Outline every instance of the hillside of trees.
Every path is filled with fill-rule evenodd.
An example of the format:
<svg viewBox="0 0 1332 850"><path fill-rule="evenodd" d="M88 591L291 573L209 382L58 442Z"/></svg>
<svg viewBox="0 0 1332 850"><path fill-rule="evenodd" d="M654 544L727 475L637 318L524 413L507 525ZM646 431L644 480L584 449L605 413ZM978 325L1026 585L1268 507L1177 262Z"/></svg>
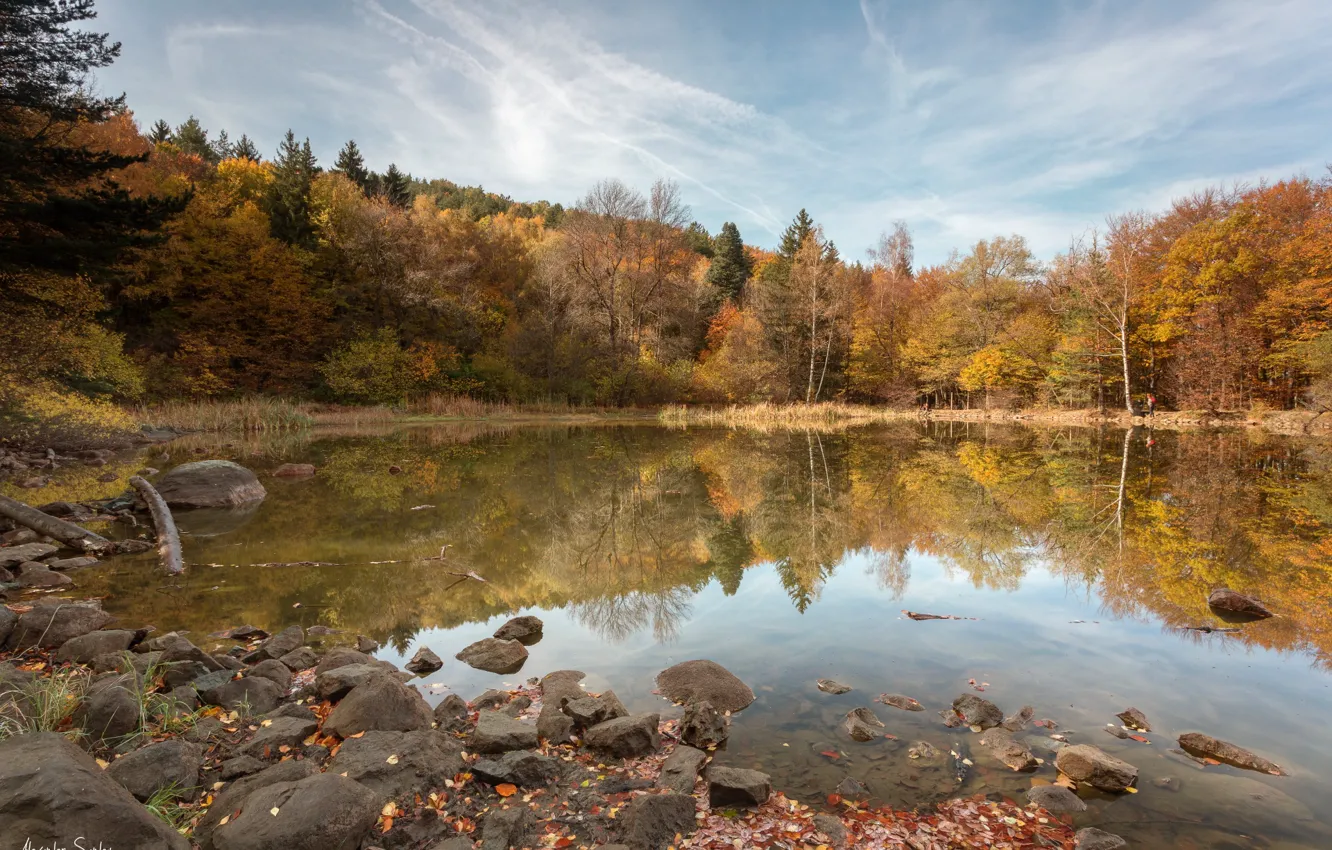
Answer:
<svg viewBox="0 0 1332 850"><path fill-rule="evenodd" d="M89 17L91 4L39 5L49 15L42 42L0 84L0 311L0 405L30 415L136 400L231 397L257 393L356 403L399 403L433 391L512 401L547 399L608 406L846 400L899 405L1122 407L1153 392L1165 407L1216 409L1317 407L1332 403L1332 176L1290 178L1273 184L1198 192L1161 211L1113 215L1100 232L1075 235L1065 254L1036 258L1020 234L981 240L937 266L916 267L908 224L896 221L863 257L845 256L802 209L771 251L745 244L735 223L723 223L715 235L693 218L678 186L665 180L641 189L607 178L574 203L522 202L478 188L371 167L350 140L333 163L318 163L309 142L289 131L269 156L250 137L210 131L194 118L142 128L122 99L96 99L85 93L86 74L114 60L119 46L67 27Z"/></svg>

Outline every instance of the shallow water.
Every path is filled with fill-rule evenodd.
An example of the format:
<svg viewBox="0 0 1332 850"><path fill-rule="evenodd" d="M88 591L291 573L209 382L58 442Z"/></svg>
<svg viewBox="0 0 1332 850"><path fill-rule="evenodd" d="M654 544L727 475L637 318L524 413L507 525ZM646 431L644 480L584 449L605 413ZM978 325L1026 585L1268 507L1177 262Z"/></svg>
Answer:
<svg viewBox="0 0 1332 850"><path fill-rule="evenodd" d="M1327 445L1261 435L1028 429L935 423L818 434L632 427L419 428L356 436L305 435L224 445L182 441L144 456L160 468L204 456L233 458L259 472L270 492L263 504L241 513L180 513L188 572L175 581L162 578L147 559L123 559L76 575L81 591L101 595L124 622L205 634L246 622L274 630L294 622L371 635L400 664L426 644L448 661L429 681L471 698L486 688L571 666L589 672L588 689L612 687L633 710L671 710L652 690L656 671L689 658L714 658L750 684L760 698L737 717L723 763L762 768L798 797L820 801L849 774L885 803L916 806L960 793L1022 794L1033 782L1055 778L1049 732L1029 726L1023 737L1048 762L1033 774L1013 773L989 756L968 730L946 730L936 713L977 681L1008 714L1028 703L1076 743L1092 743L1140 767L1139 794L1091 796L1076 825L1098 825L1146 847L1332 847L1332 734L1327 727L1332 689L1332 453ZM546 634L518 675L475 672L451 655L521 612L542 616ZM1202 731L1249 748L1284 766L1287 778L1200 765L1169 752L1184 731ZM1256 592L1281 616L1228 635L1177 630L1184 625L1224 625L1207 610L1206 595L1216 585ZM846 710L869 705L898 740L855 744L836 730ZM1111 737L1102 728L1130 704L1146 712L1155 729L1148 744ZM308 481L275 479L268 474L284 461L313 462L320 473ZM881 692L907 693L928 708L913 714L870 701ZM947 752L965 748L974 764L959 785ZM942 758L911 761L906 748L919 739L935 744ZM90 495L86 481L53 485L48 499ZM834 697L814 687L817 678L833 677L855 689ZM903 609L978 619L918 622L902 617ZM332 562L338 566L250 566L295 561ZM487 578L484 584L451 575L468 569ZM1165 776L1180 780L1174 792L1152 784Z"/></svg>

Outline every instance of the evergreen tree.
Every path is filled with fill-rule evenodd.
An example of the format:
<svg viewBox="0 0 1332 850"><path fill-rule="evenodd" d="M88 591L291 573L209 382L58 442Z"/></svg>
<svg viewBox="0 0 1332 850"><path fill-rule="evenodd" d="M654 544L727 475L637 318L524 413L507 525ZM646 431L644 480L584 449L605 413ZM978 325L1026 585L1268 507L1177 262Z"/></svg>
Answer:
<svg viewBox="0 0 1332 850"><path fill-rule="evenodd" d="M176 128L173 135L172 141L183 153L195 155L209 162L217 162L216 153L208 139L208 131L204 129L196 117L191 115L187 120Z"/></svg>
<svg viewBox="0 0 1332 850"><path fill-rule="evenodd" d="M786 229L781 236L779 246L779 254L788 262L793 260L805 238L814 229L814 222L805 209L802 208L791 224Z"/></svg>
<svg viewBox="0 0 1332 850"><path fill-rule="evenodd" d="M293 245L312 247L313 229L310 219L310 196L311 186L316 170L316 163L307 138L302 146L297 144L293 131L289 129L279 147L274 164L274 179L270 189L268 204L271 232L274 237Z"/></svg>
<svg viewBox="0 0 1332 850"><path fill-rule="evenodd" d="M701 255L711 258L715 253L712 237L708 233L706 227L699 222L693 221L685 231L685 236L692 250Z"/></svg>
<svg viewBox="0 0 1332 850"><path fill-rule="evenodd" d="M334 165L334 170L345 175L364 191L368 188L368 172L365 166L363 157L355 141L350 139L340 151Z"/></svg>
<svg viewBox="0 0 1332 850"><path fill-rule="evenodd" d="M391 205L405 208L411 205L412 195L408 177L401 172L395 164L390 164L389 168L384 176L383 185L384 195Z"/></svg>
<svg viewBox="0 0 1332 850"><path fill-rule="evenodd" d="M231 153L232 158L241 158L256 162L260 162L260 154L256 146L253 141L249 139L247 135L243 134L239 140L232 146Z"/></svg>
<svg viewBox="0 0 1332 850"><path fill-rule="evenodd" d="M715 256L708 272L707 280L727 298L733 300L739 300L746 283L752 274L752 266L746 252L737 226L732 222L725 222L715 241Z"/></svg>
<svg viewBox="0 0 1332 850"><path fill-rule="evenodd" d="M149 136L150 140L155 144L162 144L170 141L172 137L172 132L169 124L164 120L158 119L151 129Z"/></svg>
<svg viewBox="0 0 1332 850"><path fill-rule="evenodd" d="M559 228L563 220L565 210L561 203L557 203L551 204L544 214L544 226L548 229L555 229Z"/></svg>
<svg viewBox="0 0 1332 850"><path fill-rule="evenodd" d="M218 136L212 146L215 156L218 161L233 157L233 146L230 142L228 134L225 129L218 132Z"/></svg>

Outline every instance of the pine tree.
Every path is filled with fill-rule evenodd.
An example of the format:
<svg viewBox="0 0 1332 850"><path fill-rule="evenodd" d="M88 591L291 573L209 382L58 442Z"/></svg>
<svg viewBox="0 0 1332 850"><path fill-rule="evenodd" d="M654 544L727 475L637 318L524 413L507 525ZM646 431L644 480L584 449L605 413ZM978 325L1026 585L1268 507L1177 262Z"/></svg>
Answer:
<svg viewBox="0 0 1332 850"><path fill-rule="evenodd" d="M384 195L391 205L405 208L410 206L412 201L412 195L408 178L397 168L396 164L390 164L389 168L384 177Z"/></svg>
<svg viewBox="0 0 1332 850"><path fill-rule="evenodd" d="M813 230L814 222L805 209L802 208L791 224L786 229L781 236L779 246L779 253L786 261L792 261L806 238Z"/></svg>
<svg viewBox="0 0 1332 850"><path fill-rule="evenodd" d="M313 229L310 219L310 191L316 168L316 163L307 137L303 146L297 144L293 131L289 129L279 147L274 164L274 179L270 189L268 208L272 236L290 244L311 247L313 240Z"/></svg>
<svg viewBox="0 0 1332 850"><path fill-rule="evenodd" d="M183 153L195 155L208 162L217 162L216 153L208 139L208 131L204 129L196 117L192 115L174 130L172 141Z"/></svg>
<svg viewBox="0 0 1332 850"><path fill-rule="evenodd" d="M363 157L355 141L350 139L340 151L334 165L334 170L343 174L365 191L368 186L368 172L365 166Z"/></svg>
<svg viewBox="0 0 1332 850"><path fill-rule="evenodd" d="M694 220L685 231L685 236L689 243L691 250L699 254L710 258L715 255L713 240L704 225Z"/></svg>
<svg viewBox="0 0 1332 850"><path fill-rule="evenodd" d="M715 240L715 255L707 277L708 282L718 289L725 297L734 301L739 299L746 283L752 274L752 268L749 257L746 253L738 228L733 222L725 222Z"/></svg>
<svg viewBox="0 0 1332 850"><path fill-rule="evenodd" d="M172 133L170 126L165 120L158 119L151 129L149 136L150 140L155 144L161 144L171 141Z"/></svg>
<svg viewBox="0 0 1332 850"><path fill-rule="evenodd" d="M212 149L217 160L228 159L233 156L233 146L230 142L228 132L224 129L219 131L217 139L212 143Z"/></svg>
<svg viewBox="0 0 1332 850"><path fill-rule="evenodd" d="M260 162L260 154L256 146L253 141L249 139L247 135L243 134L239 140L232 146L231 153L232 158L245 159L255 162Z"/></svg>

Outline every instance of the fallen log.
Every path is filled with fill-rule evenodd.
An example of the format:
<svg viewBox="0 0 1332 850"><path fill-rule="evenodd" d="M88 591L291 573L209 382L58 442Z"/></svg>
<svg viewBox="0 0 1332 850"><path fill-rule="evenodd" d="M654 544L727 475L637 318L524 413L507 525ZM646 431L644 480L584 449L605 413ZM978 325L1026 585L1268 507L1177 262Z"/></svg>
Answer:
<svg viewBox="0 0 1332 850"><path fill-rule="evenodd" d="M73 548L92 554L102 555L115 552L115 545L108 539L68 522L41 512L23 503L0 494L0 515L41 534Z"/></svg>
<svg viewBox="0 0 1332 850"><path fill-rule="evenodd" d="M180 540L170 509L151 483L139 476L132 476L128 481L139 493L147 504L157 533L159 553L166 572L171 575L177 575L184 571Z"/></svg>
<svg viewBox="0 0 1332 850"><path fill-rule="evenodd" d="M942 615L914 612L903 609L902 614L908 618L915 621L944 620L975 620L978 618L952 615Z"/></svg>

